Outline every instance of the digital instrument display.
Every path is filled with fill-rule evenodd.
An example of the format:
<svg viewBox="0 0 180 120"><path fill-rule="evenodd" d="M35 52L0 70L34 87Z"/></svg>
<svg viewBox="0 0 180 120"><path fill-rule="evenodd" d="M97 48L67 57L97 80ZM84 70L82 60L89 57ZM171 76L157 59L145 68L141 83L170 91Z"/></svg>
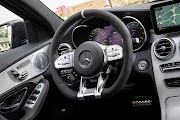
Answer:
<svg viewBox="0 0 180 120"><path fill-rule="evenodd" d="M133 50L137 50L138 49L144 44L145 38L145 32L144 28L140 25L140 23L133 21L135 22L131 22L127 24L127 27L131 35L131 37L133 45Z"/></svg>
<svg viewBox="0 0 180 120"><path fill-rule="evenodd" d="M90 34L89 39L90 41L94 41L105 45L114 45L116 44L122 46L123 44L123 40L120 34L110 25L111 26L107 26L101 29L102 28L97 28L93 30ZM130 22L126 25L131 35L133 46L133 50L136 50L141 47L145 40L145 31L143 27L142 28L141 24L135 21L131 22Z"/></svg>
<svg viewBox="0 0 180 120"><path fill-rule="evenodd" d="M159 4L158 4L151 6L151 13L154 29L157 34L162 34L167 33L176 32L180 30L180 3L176 1L176 2L174 1L170 1L172 2L167 2Z"/></svg>
<svg viewBox="0 0 180 120"><path fill-rule="evenodd" d="M121 46L122 44L122 38L120 34L110 25L111 26L107 26L101 29L102 28L97 28L92 31L89 37L90 42L91 41L93 41L106 45L112 45L117 44Z"/></svg>

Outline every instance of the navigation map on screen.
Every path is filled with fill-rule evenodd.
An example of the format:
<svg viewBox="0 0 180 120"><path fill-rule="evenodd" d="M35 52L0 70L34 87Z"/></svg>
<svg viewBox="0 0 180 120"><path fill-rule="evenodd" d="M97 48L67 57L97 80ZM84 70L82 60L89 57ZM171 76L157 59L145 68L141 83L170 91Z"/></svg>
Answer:
<svg viewBox="0 0 180 120"><path fill-rule="evenodd" d="M169 5L160 7L153 9L155 10L155 14L157 23L157 26L159 29L162 28L174 26L180 25L180 3L176 3L176 4Z"/></svg>

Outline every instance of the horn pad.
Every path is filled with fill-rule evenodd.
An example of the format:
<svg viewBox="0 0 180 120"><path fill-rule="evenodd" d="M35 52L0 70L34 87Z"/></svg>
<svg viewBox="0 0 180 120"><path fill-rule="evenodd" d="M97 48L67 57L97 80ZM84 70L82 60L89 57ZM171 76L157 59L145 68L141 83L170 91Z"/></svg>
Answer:
<svg viewBox="0 0 180 120"><path fill-rule="evenodd" d="M98 43L92 41L89 41L82 43L77 49L75 52L74 57L74 67L75 71L81 75L81 76L88 77L92 77L98 74L101 70L103 66L104 62L104 54L102 49L98 44Z"/></svg>

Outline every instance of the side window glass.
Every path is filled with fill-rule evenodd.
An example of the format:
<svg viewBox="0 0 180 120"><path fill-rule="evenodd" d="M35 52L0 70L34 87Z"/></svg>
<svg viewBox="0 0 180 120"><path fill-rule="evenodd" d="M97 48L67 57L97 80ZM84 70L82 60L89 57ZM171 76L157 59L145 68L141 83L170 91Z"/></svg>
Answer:
<svg viewBox="0 0 180 120"><path fill-rule="evenodd" d="M0 52L6 51L22 45L22 44L19 43L19 41L27 41L27 39L25 31L23 19L15 14L4 7L0 5L0 19L1 17L0 22ZM12 28L18 28L18 30L17 31L21 33L14 32L17 30Z"/></svg>

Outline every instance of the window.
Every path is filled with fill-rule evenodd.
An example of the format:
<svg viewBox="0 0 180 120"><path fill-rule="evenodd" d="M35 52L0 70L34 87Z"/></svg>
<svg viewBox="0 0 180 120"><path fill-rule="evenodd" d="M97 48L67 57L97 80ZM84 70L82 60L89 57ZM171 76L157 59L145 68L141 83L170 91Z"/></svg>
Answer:
<svg viewBox="0 0 180 120"><path fill-rule="evenodd" d="M7 24L6 23L13 20L18 20L22 21L24 20L12 12L0 5L0 52L5 51L11 49L11 41L12 29L11 25Z"/></svg>
<svg viewBox="0 0 180 120"><path fill-rule="evenodd" d="M72 15L80 11L87 9L101 9L113 7L117 7L131 5L142 4L155 1L157 0L39 0L43 3L50 9L63 19L65 20L66 19Z"/></svg>

